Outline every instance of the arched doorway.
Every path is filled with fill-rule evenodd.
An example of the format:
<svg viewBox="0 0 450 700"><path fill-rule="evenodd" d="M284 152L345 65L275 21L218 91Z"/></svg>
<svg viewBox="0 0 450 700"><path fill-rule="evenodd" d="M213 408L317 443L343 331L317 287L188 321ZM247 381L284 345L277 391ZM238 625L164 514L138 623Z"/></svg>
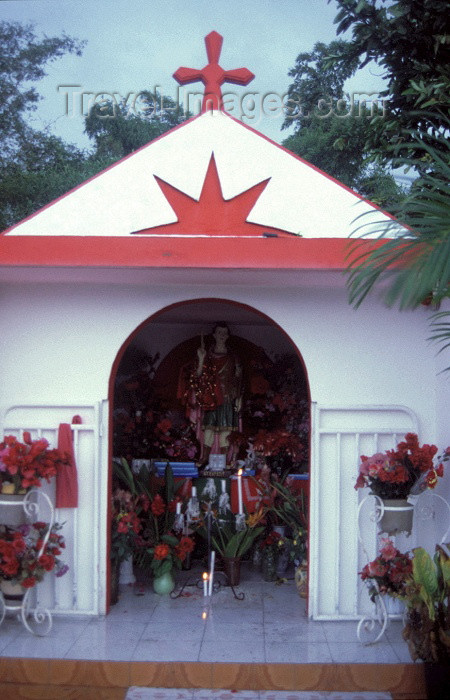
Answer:
<svg viewBox="0 0 450 700"><path fill-rule="evenodd" d="M181 302L165 308L141 324L124 343L117 356L110 378L110 446L112 458L125 458L130 466L141 461L160 458L174 462L198 460L200 455L198 432L190 422L180 398L179 386L182 369L196 361L196 351L203 338L207 339L217 321L226 323L230 330L230 348L242 358L244 380L241 425L232 438L233 447L229 453L235 461L249 458L249 441L258 436L258 453L263 452L270 467L283 477L288 473L302 476L301 486L307 497L310 456L310 397L308 380L302 357L293 342L276 322L250 306L223 299L198 299Z"/></svg>

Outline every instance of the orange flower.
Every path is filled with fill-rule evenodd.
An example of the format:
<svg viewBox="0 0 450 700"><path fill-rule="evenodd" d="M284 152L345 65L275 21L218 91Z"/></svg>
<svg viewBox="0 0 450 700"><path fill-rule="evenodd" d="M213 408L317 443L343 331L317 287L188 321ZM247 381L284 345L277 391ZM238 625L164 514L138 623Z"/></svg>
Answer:
<svg viewBox="0 0 450 700"><path fill-rule="evenodd" d="M166 544L160 544L155 547L154 552L154 559L159 560L165 559L168 555L170 550L168 545Z"/></svg>

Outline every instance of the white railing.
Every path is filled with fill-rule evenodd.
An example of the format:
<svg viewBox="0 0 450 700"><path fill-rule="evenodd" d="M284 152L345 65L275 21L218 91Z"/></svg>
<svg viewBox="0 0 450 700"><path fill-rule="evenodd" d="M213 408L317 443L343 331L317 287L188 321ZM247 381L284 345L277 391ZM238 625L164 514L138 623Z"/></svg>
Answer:
<svg viewBox="0 0 450 700"><path fill-rule="evenodd" d="M75 460L77 468L79 499L78 508L55 508L55 521L64 524L61 534L65 536L66 547L61 558L69 566L69 570L61 579L49 574L36 588L36 603L49 609L52 614L97 615L104 612L104 577L105 561L106 495L103 486L107 481L107 470L101 468L102 427L101 404L95 405L59 405L55 406L17 405L7 407L2 411L0 426L3 435L15 435L20 441L25 430L29 431L33 439L46 438L52 447L57 447L59 423L71 423L73 415L80 415L83 423L71 425ZM48 484L43 482L42 489L54 505L55 501L55 479Z"/></svg>
<svg viewBox="0 0 450 700"><path fill-rule="evenodd" d="M358 573L366 562L358 540L358 505L366 490L354 490L360 454L370 454L392 448L408 432L417 432L417 418L411 410L403 406L323 406L313 405L312 418L311 493L309 615L317 620L356 619L364 612L365 598L361 594L361 587ZM376 548L376 526L368 517L363 525L367 530L374 552Z"/></svg>

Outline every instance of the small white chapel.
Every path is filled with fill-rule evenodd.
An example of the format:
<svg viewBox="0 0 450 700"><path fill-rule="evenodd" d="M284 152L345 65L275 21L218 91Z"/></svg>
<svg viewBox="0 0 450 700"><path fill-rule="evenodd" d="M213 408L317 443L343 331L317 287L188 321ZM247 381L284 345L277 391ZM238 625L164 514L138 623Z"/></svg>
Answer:
<svg viewBox="0 0 450 700"><path fill-rule="evenodd" d="M57 521L64 522L69 572L59 579L45 581L39 588L43 603L51 610L75 616L101 616L109 610L109 564L112 463L120 444L126 444L121 454L131 461L159 456L135 437L145 412L136 393L135 377L151 357L153 372L147 381L165 380L175 401L180 362L218 322L226 323L249 369L260 358L288 357L295 364L304 415L302 439L305 450L301 470L307 485L309 512L308 579L308 615L315 620L356 620L368 606L358 574L365 562L359 537L358 508L364 494L354 489L360 455L390 449L408 432L418 433L420 442L435 443L442 451L450 442L450 379L443 372L447 359L427 340L429 308L407 311L387 308L374 293L357 311L349 305L345 277L349 239L361 214L375 231L392 217L339 182L223 111L221 85L228 82L246 85L253 76L247 69L224 71L219 64L222 37L214 31L206 39L208 63L202 70L180 68L173 76L183 84L200 81L206 86L202 111L0 234L0 317L2 360L0 367L0 434L22 436L24 429L56 446L59 424L71 423L78 482L78 507L57 509ZM406 548L434 539L436 522L415 525ZM135 395L134 412L119 402L120 386ZM446 474L436 489L448 500L450 496L450 477ZM376 547L376 525L367 518L363 525ZM50 498L54 498L54 484L44 486Z"/></svg>

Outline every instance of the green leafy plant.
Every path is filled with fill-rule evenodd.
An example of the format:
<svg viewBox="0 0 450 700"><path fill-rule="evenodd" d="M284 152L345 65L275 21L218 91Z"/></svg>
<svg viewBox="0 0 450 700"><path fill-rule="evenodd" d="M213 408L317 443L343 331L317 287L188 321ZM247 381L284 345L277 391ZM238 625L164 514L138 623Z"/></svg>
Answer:
<svg viewBox="0 0 450 700"><path fill-rule="evenodd" d="M450 664L450 552L447 545L437 545L433 559L426 550L420 547L413 550L412 573L407 583L405 594L402 598L408 607L408 613L405 627L403 631L403 636L408 645L413 660L420 659L427 662Z"/></svg>
<svg viewBox="0 0 450 700"><path fill-rule="evenodd" d="M262 512L255 517L251 515L247 517L244 530L236 530L235 516L231 512L227 519L218 520L214 519L211 525L211 540L214 548L222 557L229 558L241 558L247 553L257 538L262 534L264 527L257 524L262 516ZM205 538L208 536L207 526L203 522L198 529L199 534Z"/></svg>

